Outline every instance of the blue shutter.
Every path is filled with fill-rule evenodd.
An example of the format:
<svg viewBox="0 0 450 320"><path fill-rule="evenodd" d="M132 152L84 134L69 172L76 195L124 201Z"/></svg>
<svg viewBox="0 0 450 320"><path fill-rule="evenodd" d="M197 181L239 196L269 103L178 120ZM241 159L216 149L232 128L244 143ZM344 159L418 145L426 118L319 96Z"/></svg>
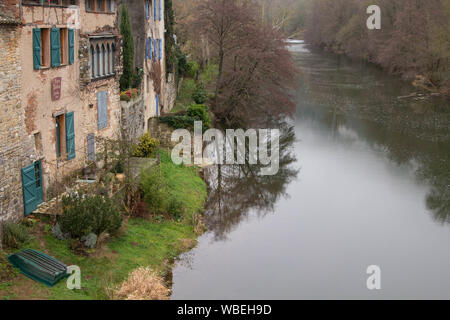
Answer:
<svg viewBox="0 0 450 320"><path fill-rule="evenodd" d="M162 39L159 39L159 60L163 59L162 58Z"/></svg>
<svg viewBox="0 0 450 320"><path fill-rule="evenodd" d="M157 39L155 39L154 42L154 59L156 62L157 58Z"/></svg>
<svg viewBox="0 0 450 320"><path fill-rule="evenodd" d="M51 31L51 66L54 67L60 66L61 61L60 60L60 29L58 28L52 28Z"/></svg>
<svg viewBox="0 0 450 320"><path fill-rule="evenodd" d="M162 6L161 4L162 0L158 0L159 4L159 21L163 20L162 19Z"/></svg>
<svg viewBox="0 0 450 320"><path fill-rule="evenodd" d="M108 125L107 96L107 91L97 92L98 115L98 129L100 130L106 128Z"/></svg>
<svg viewBox="0 0 450 320"><path fill-rule="evenodd" d="M39 28L35 28L34 30L33 28L33 62L34 70L39 70L41 66L41 31Z"/></svg>
<svg viewBox="0 0 450 320"><path fill-rule="evenodd" d="M22 169L22 185L24 205L25 216L27 216L34 211L37 207L36 200L37 202L37 193L35 181L35 170L34 164Z"/></svg>
<svg viewBox="0 0 450 320"><path fill-rule="evenodd" d="M156 97L156 116L159 116L159 94L157 94Z"/></svg>
<svg viewBox="0 0 450 320"><path fill-rule="evenodd" d="M88 135L87 139L88 157L88 161L95 161L95 135L92 133Z"/></svg>
<svg viewBox="0 0 450 320"><path fill-rule="evenodd" d="M149 2L147 1L145 5L145 9L146 19L149 20Z"/></svg>
<svg viewBox="0 0 450 320"><path fill-rule="evenodd" d="M56 118L56 152L58 159L61 155L61 144L60 129L61 123L60 125L59 119L61 118L57 117Z"/></svg>
<svg viewBox="0 0 450 320"><path fill-rule="evenodd" d="M154 21L158 20L157 19L157 6L156 1L158 0L154 0L153 2L154 14Z"/></svg>
<svg viewBox="0 0 450 320"><path fill-rule="evenodd" d="M71 113L66 113L65 117L66 133L66 143L68 160L70 160L74 159L76 155L75 148L75 139L74 118L74 112L69 112Z"/></svg>
<svg viewBox="0 0 450 320"><path fill-rule="evenodd" d="M69 50L68 61L69 59L69 64L73 64L74 62L74 30L72 29L68 29L68 36Z"/></svg>
<svg viewBox="0 0 450 320"><path fill-rule="evenodd" d="M145 60L148 60L149 54L149 39L147 36L146 40L146 44L145 55Z"/></svg>
<svg viewBox="0 0 450 320"><path fill-rule="evenodd" d="M42 162L38 161L29 166L26 167L21 170L22 176L22 186L24 206L24 210L25 216L27 216L37 209L38 205L43 202L42 176L42 168L41 163Z"/></svg>
<svg viewBox="0 0 450 320"><path fill-rule="evenodd" d="M153 48L152 50L153 39L151 38L149 38L149 58L152 59L153 59Z"/></svg>

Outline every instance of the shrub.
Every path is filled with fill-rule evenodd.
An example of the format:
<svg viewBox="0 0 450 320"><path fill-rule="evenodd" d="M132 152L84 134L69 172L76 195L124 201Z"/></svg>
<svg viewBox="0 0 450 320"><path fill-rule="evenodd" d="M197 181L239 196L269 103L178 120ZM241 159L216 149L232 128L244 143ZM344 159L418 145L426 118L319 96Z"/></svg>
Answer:
<svg viewBox="0 0 450 320"><path fill-rule="evenodd" d="M185 211L185 207L183 202L180 200L174 197L171 197L169 200L168 207L168 211L173 218L177 220L181 219L183 216Z"/></svg>
<svg viewBox="0 0 450 320"><path fill-rule="evenodd" d="M209 128L211 124L211 121L208 112L208 107L202 104L194 104L190 106L189 106L187 110L187 116L194 118L197 121L202 121L203 123L203 127L205 130Z"/></svg>
<svg viewBox="0 0 450 320"><path fill-rule="evenodd" d="M124 172L124 164L122 160L118 160L120 161L117 161L114 167L113 172L117 174L125 173Z"/></svg>
<svg viewBox="0 0 450 320"><path fill-rule="evenodd" d="M154 214L161 214L167 212L168 193L167 186L161 173L158 167L152 167L142 173L140 185L144 195L144 199L148 206L149 211Z"/></svg>
<svg viewBox="0 0 450 320"><path fill-rule="evenodd" d="M139 93L137 89L131 89L124 91L120 93L120 100L123 101L130 101L135 99L138 97Z"/></svg>
<svg viewBox="0 0 450 320"><path fill-rule="evenodd" d="M193 117L178 115L174 115L176 116L166 116L158 118L159 122L166 123L171 127L175 129L188 129L193 128L194 123L195 119Z"/></svg>
<svg viewBox="0 0 450 320"><path fill-rule="evenodd" d="M208 98L207 93L204 86L202 82L198 82L200 83L197 83L195 92L193 93L192 98L196 104L204 104Z"/></svg>
<svg viewBox="0 0 450 320"><path fill-rule="evenodd" d="M28 229L24 226L20 224L12 223L5 223L3 226L3 237L2 241L5 246L11 248L19 248L21 244L31 241L32 237L29 233Z"/></svg>
<svg viewBox="0 0 450 320"><path fill-rule="evenodd" d="M149 132L146 133L140 137L139 142L134 151L133 154L136 157L150 157L154 155L160 145L160 141L157 139L151 138L151 136Z"/></svg>
<svg viewBox="0 0 450 320"><path fill-rule="evenodd" d="M186 73L185 71L186 75L187 75L192 78L195 78L199 70L199 66L197 62L195 61L188 61L185 67Z"/></svg>
<svg viewBox="0 0 450 320"><path fill-rule="evenodd" d="M0 250L0 283L5 282L11 280L17 276L18 275L18 271L9 262L4 254Z"/></svg>
<svg viewBox="0 0 450 320"><path fill-rule="evenodd" d="M131 96L129 96L126 92L122 92L120 95L120 99L121 101L125 101L129 102L131 100Z"/></svg>
<svg viewBox="0 0 450 320"><path fill-rule="evenodd" d="M102 197L97 195L93 196L74 194L69 196L63 197L63 215L58 219L63 233L70 233L72 238L80 238L87 235L92 232L98 235L105 231L111 234L116 233L122 224L122 220L119 208L115 205L111 199Z"/></svg>

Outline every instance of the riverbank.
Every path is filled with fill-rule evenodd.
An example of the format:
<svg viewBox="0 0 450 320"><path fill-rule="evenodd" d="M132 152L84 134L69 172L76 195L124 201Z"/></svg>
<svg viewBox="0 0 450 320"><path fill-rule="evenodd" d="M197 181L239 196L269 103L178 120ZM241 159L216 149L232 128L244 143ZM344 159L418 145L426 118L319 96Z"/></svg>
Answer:
<svg viewBox="0 0 450 320"><path fill-rule="evenodd" d="M70 248L70 241L62 241L55 239L51 233L50 218L42 216L34 218L27 218L24 222L34 238L19 249L30 248L42 251L58 259L68 265L76 265L80 267L82 279L81 290L68 290L65 281L61 281L55 287L49 288L22 275L18 275L14 278L0 284L0 296L4 299L76 299L95 299L106 300L114 297L114 292L132 271L140 267L149 267L157 272L160 277L166 280L166 286L170 287L170 277L173 261L177 256L195 246L198 237L203 231L201 215L203 210L207 194L206 184L199 176L196 168L174 165L166 152L161 152L161 171L171 196L175 197L184 203L186 210L183 216L177 220L164 215L156 215L145 218L136 218L124 216L124 222L118 237L113 239L95 249L87 251L84 255L75 254ZM5 250L7 254L17 250Z"/></svg>

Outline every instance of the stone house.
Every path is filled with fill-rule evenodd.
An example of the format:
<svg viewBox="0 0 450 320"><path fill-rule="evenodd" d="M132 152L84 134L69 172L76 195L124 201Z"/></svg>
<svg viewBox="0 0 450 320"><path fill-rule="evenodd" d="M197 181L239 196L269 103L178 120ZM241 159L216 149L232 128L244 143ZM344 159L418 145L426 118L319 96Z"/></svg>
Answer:
<svg viewBox="0 0 450 320"><path fill-rule="evenodd" d="M26 133L24 115L21 104L22 68L20 58L20 7L14 2L0 0L0 119L0 223L5 220L17 220L23 216L23 206L21 169L32 164L36 158L33 141Z"/></svg>
<svg viewBox="0 0 450 320"><path fill-rule="evenodd" d="M43 201L54 195L52 187L65 176L95 160L95 142L98 137L115 137L119 135L121 117L119 79L122 71L121 50L121 39L118 27L117 2L112 0L0 0L2 13L12 12L15 23L1 24L0 55L7 55L0 62L0 99L7 101L8 114L2 115L0 157L0 162L6 164L0 168L9 170L1 175L0 195L1 199L0 219L18 219L29 214Z"/></svg>
<svg viewBox="0 0 450 320"><path fill-rule="evenodd" d="M135 55L134 62L136 70L142 70L141 94L143 104L140 111L144 120L142 125L144 131L150 130L151 118L160 116L164 112L169 112L174 104L174 98L167 93L171 92L176 95L175 84L175 80L173 75L169 74L169 79L166 78L165 32L165 0L127 0L126 4L128 8L130 17L135 49Z"/></svg>

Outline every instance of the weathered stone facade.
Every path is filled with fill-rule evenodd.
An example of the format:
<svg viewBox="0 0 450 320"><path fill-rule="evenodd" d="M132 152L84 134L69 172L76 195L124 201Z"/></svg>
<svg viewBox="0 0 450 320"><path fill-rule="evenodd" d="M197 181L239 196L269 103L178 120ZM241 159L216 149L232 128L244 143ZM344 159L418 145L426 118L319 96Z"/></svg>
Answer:
<svg viewBox="0 0 450 320"><path fill-rule="evenodd" d="M98 138L117 138L123 132L135 140L152 126L154 117L169 109L175 100L176 89L168 89L175 81L172 76L166 82L164 39L164 0L151 0L149 18L145 13L146 0L127 1L83 0L54 3L16 0L0 0L0 102L2 106L0 112L0 220L21 220L28 205L24 200L22 171L31 168L30 180L37 175L35 186L42 193L37 202L45 201L56 194L50 190L67 176L79 171L92 161L89 157L89 143ZM121 3L129 6L136 35L138 66L145 71L139 98L128 103L120 101L120 88L119 81L123 70L122 53L122 40L119 30ZM150 59L145 55L147 38L160 39L161 57ZM48 42L60 37L60 44L56 46L61 62L54 64L54 43ZM154 8L157 4L157 19L154 15ZM58 37L51 35L56 28ZM165 139L164 134L159 131L158 135ZM77 7L63 4L76 3ZM133 15L140 16L136 22ZM159 99L159 108L157 109L157 95ZM91 7L86 7L86 3L90 3Z"/></svg>
<svg viewBox="0 0 450 320"><path fill-rule="evenodd" d="M22 86L21 76L22 70L20 62L20 26L13 16L6 16L4 12L8 11L2 6L0 16L0 106L0 216L0 222L7 220L18 220L23 214L23 201L21 177L21 168L31 163L35 158L33 141L27 135L25 129L24 115L21 105L20 91ZM10 11L14 12L14 6Z"/></svg>
<svg viewBox="0 0 450 320"><path fill-rule="evenodd" d="M122 129L126 139L132 141L137 142L137 139L145 133L145 129L146 125L145 120L145 110L144 101L141 94L137 99L128 102L124 101L121 101L121 129Z"/></svg>
<svg viewBox="0 0 450 320"><path fill-rule="evenodd" d="M174 144L171 140L173 129L165 123L161 123L158 118L153 118L149 120L149 131L152 138L154 138L159 139L162 147L168 147L170 148L177 144L175 142Z"/></svg>
<svg viewBox="0 0 450 320"><path fill-rule="evenodd" d="M50 187L65 176L84 167L88 162L88 136L113 138L119 135L121 117L119 81L122 71L122 42L118 27L117 4L113 1L113 6L99 11L85 8L85 0L77 1L78 7L48 4L33 4L18 0L0 0L0 101L2 105L0 112L0 220L18 220L24 216L24 195L22 191L22 169L36 163L41 165L39 186L43 191L42 200L47 200ZM42 49L44 45L43 31L52 29L73 30L73 38L74 55L72 62L69 57L69 46L62 34L60 47L61 63L55 66L43 64L45 52L41 51L41 66L36 69L35 29L41 30L40 44ZM100 57L104 60L103 68L110 64L113 71L94 79L91 74L93 57L90 51L90 42L104 37L108 39L108 43L113 45L113 59L107 62L105 54ZM74 157L69 157L66 151L68 135L66 128L61 129L60 118L73 113ZM107 124L99 126L99 92L107 96L101 103L106 104ZM55 99L53 87L55 80L60 78L60 92ZM50 58L53 47L48 46Z"/></svg>
<svg viewBox="0 0 450 320"><path fill-rule="evenodd" d="M164 7L164 0L129 0L125 2L128 8L131 22L135 48L135 68L143 70L143 77L140 90L143 97L144 105L145 130L149 130L150 119L170 110L167 103L166 86L165 45L164 36L165 32ZM147 43L147 39L156 40L160 41L162 57L159 59L159 43L156 58L154 54L155 50L154 42L148 46L150 52L150 46L152 53L149 52L149 56L146 55Z"/></svg>

